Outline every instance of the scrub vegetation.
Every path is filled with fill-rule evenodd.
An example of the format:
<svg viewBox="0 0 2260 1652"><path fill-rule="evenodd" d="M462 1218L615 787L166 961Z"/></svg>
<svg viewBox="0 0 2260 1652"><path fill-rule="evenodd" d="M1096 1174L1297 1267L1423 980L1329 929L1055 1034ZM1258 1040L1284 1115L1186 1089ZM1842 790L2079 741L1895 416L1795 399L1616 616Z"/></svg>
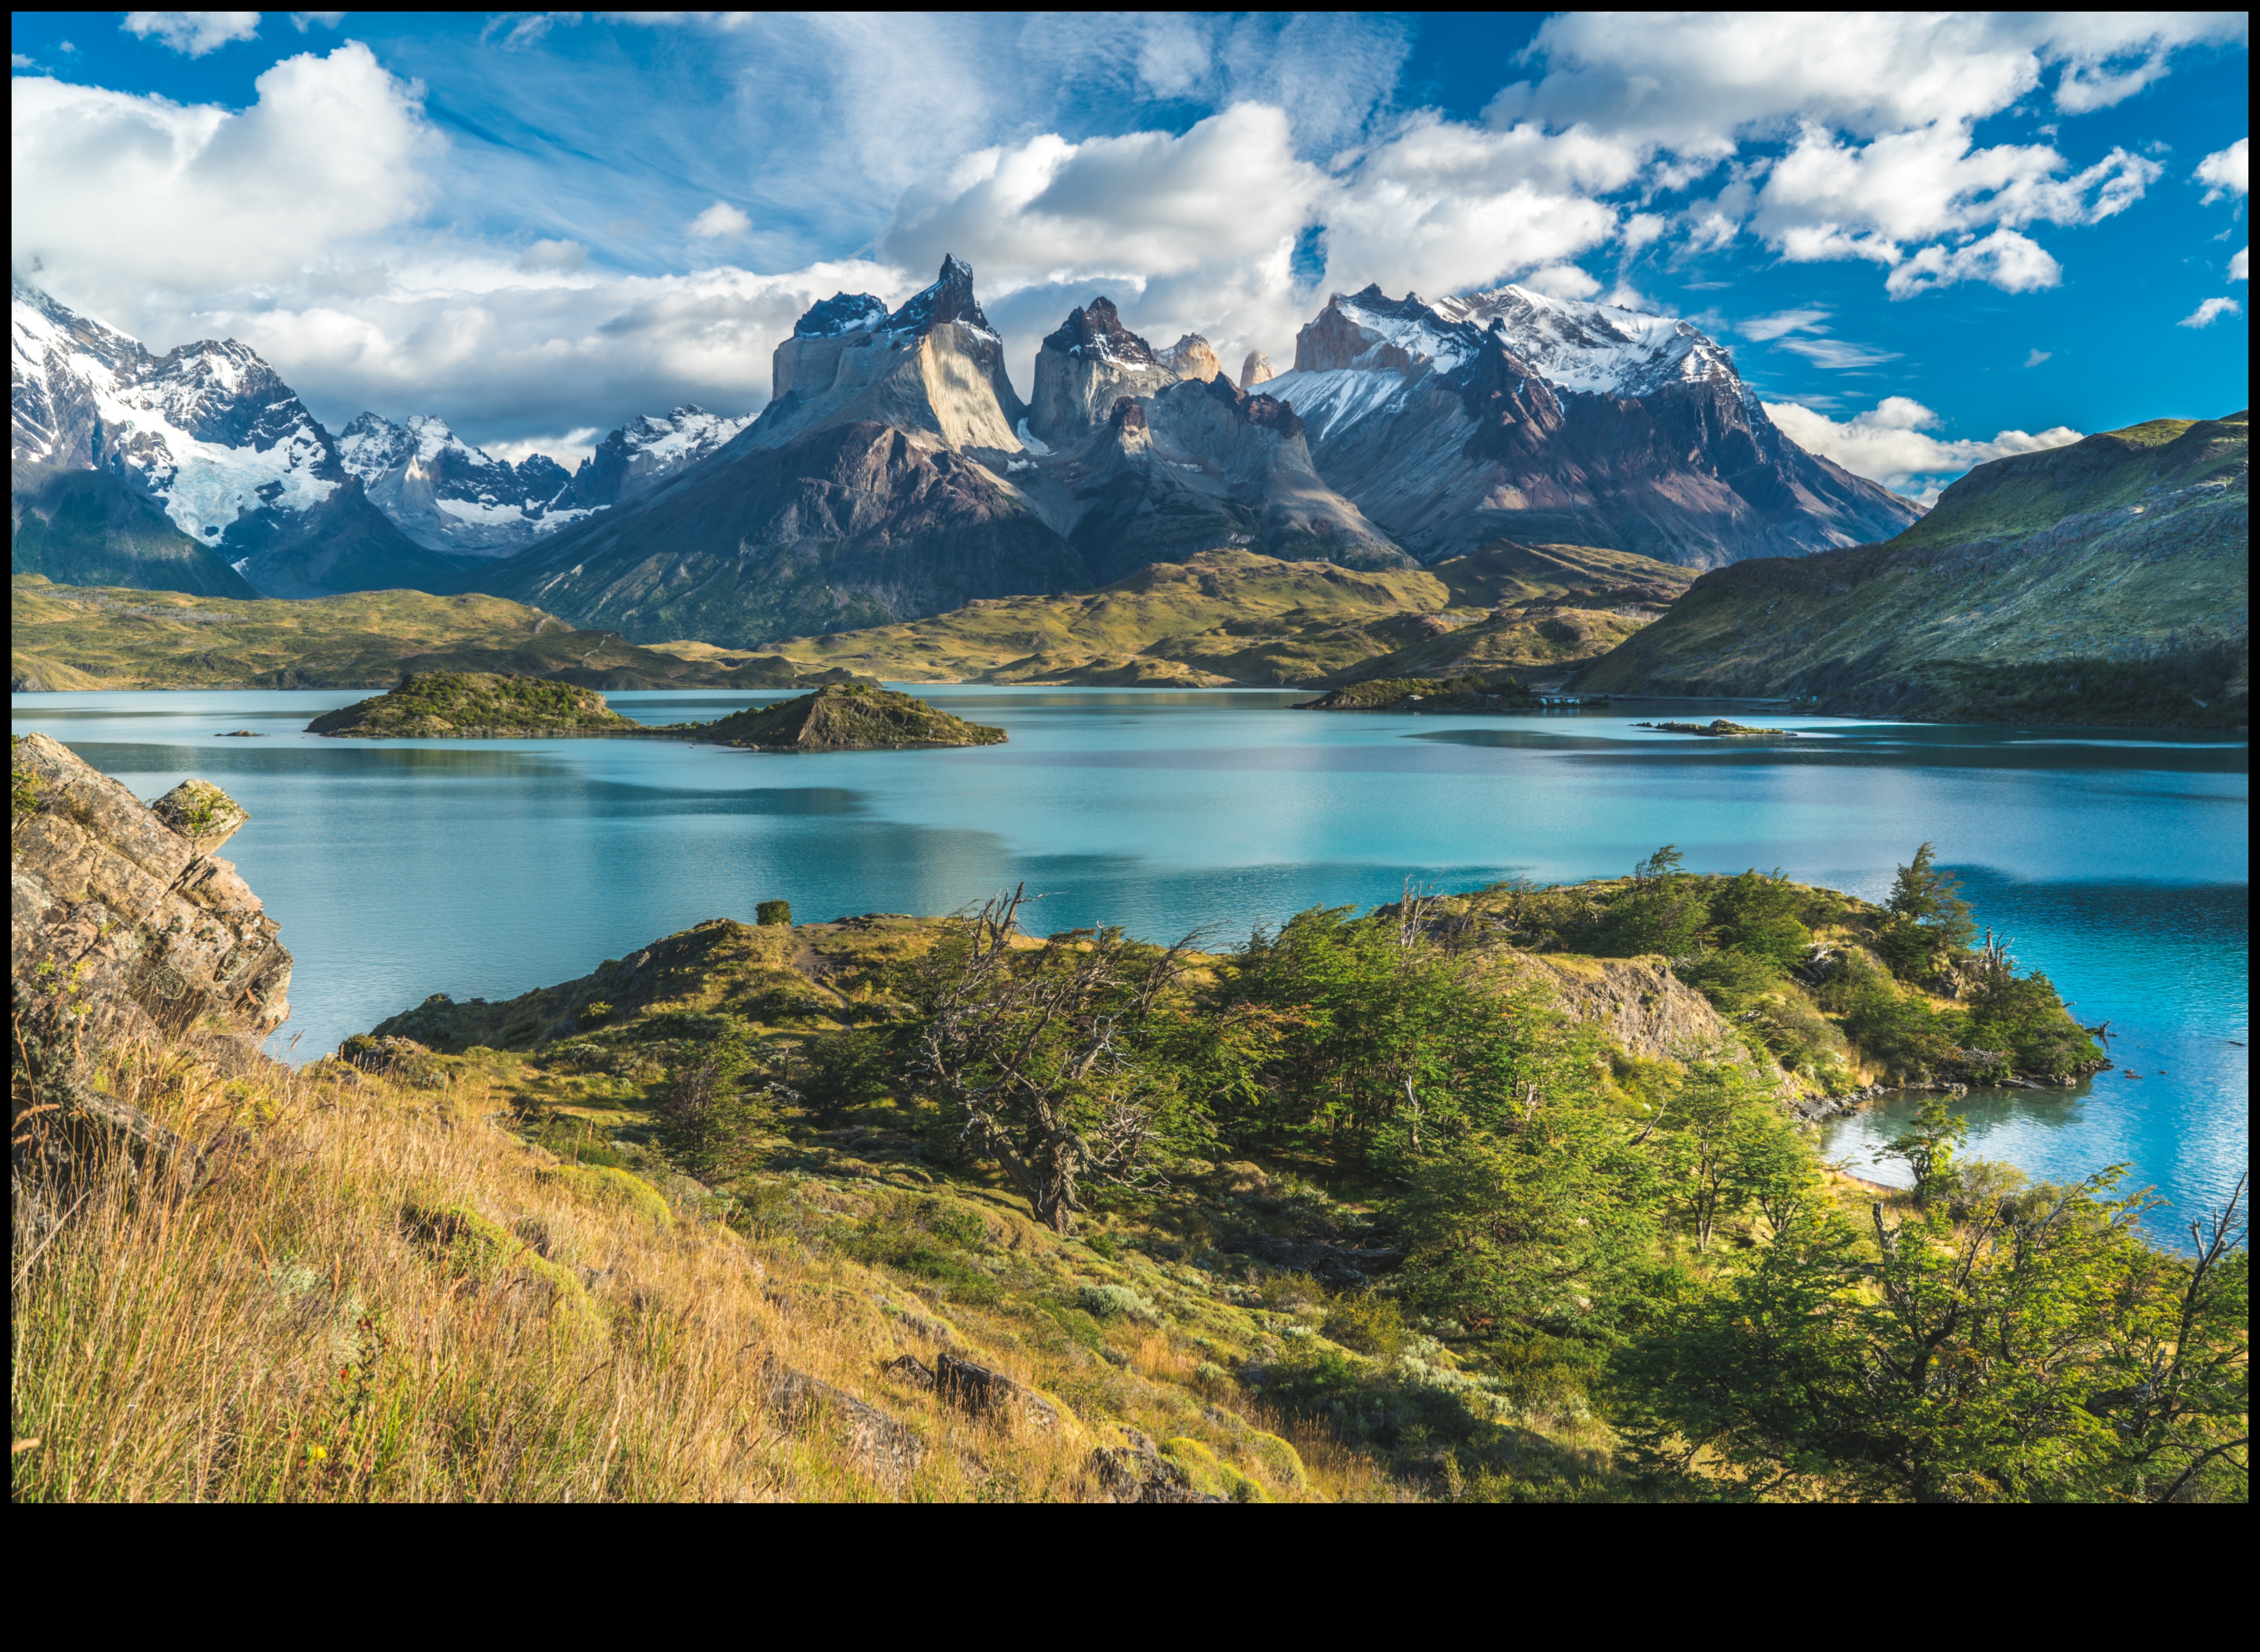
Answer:
<svg viewBox="0 0 2260 1652"><path fill-rule="evenodd" d="M17 1498L783 1498L1563 1500L2239 1500L2244 1496L2244 1253L2233 1212L2199 1223L2195 1258L2162 1251L2138 1227L2150 1204L2106 1169L2078 1186L2035 1186L2005 1166L1965 1159L1946 1091L1899 1143L1918 1186L1894 1195L1822 1166L1777 1080L1791 1061L1858 1067L1879 1036L1910 1062L1985 1045L2040 1071L2093 1059L2043 981L1987 951L1927 851L1913 856L1885 907L1760 874L1696 876L1663 850L1624 880L1408 899L1370 913L1317 909L1236 945L1149 946L1108 929L1032 935L1017 895L956 919L704 924L560 986L496 1005L434 998L307 1069L227 1072L178 1046L109 1052L97 1082L210 1149L192 1190L112 1169L79 1219L18 1252L12 1334ZM1664 955L1723 1008L1742 1044L1644 1055L1612 1044L1548 983L1585 956Z"/></svg>

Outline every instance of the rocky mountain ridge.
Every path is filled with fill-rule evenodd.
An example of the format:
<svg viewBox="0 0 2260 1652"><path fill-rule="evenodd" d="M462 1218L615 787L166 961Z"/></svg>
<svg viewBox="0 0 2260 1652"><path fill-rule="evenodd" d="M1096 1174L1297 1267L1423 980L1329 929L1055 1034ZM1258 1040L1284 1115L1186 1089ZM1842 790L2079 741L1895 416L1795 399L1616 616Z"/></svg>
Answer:
<svg viewBox="0 0 2260 1652"><path fill-rule="evenodd" d="M1690 324L1597 304L1570 304L1513 286L1460 299L1391 298L1371 286L1353 296L1336 295L1298 336L1295 368L1263 386L1304 418L1317 470L1398 542L1424 561L1460 553L1496 537L1599 545L1700 568L1765 554L1798 554L1888 538L1916 519L1914 504L1799 448L1773 425L1723 350Z"/></svg>

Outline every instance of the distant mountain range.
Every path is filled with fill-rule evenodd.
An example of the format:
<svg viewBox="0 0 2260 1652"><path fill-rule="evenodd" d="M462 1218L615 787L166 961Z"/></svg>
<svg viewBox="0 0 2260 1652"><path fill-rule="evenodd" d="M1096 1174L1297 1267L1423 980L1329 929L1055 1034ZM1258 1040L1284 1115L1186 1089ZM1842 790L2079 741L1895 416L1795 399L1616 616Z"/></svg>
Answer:
<svg viewBox="0 0 2260 1652"><path fill-rule="evenodd" d="M812 307L774 354L772 397L759 417L720 418L694 407L624 423L575 474L539 454L512 463L464 442L437 416L396 423L365 412L333 439L255 353L234 342L190 345L162 357L18 284L14 306L14 569L64 582L295 597L392 587L500 594L643 642L688 637L737 647L930 615L981 598L1084 590L1218 548L1380 570L1459 556L1498 539L1591 545L1698 568L1886 539L1917 518L1913 504L1799 448L1770 422L1723 350L1690 324L1506 289L1452 299L1337 295L1301 333L1287 375L1251 352L1236 385L1198 334L1161 349L1128 330L1105 298L1073 311L1037 351L1030 404L1016 393L966 264L948 259L934 282L898 308L844 292Z"/></svg>
<svg viewBox="0 0 2260 1652"><path fill-rule="evenodd" d="M1938 720L2238 726L2249 722L2249 413L2214 420L2163 419L2089 437L2070 447L1990 461L1952 484L1924 519L1888 543L1798 557L1749 559L1703 575L1663 618L1581 672L1578 688L1621 693L1788 697L1822 712Z"/></svg>

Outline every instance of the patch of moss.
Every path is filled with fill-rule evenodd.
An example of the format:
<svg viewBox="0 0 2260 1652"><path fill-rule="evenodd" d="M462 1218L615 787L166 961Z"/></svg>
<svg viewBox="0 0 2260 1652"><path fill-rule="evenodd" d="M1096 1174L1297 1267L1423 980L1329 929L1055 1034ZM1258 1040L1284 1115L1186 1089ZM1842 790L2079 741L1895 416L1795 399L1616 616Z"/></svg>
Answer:
<svg viewBox="0 0 2260 1652"><path fill-rule="evenodd" d="M542 1296L554 1316L591 1327L599 1318L594 1303L580 1279L569 1270L541 1256L517 1235L461 1204L427 1206L411 1204L403 1212L404 1226L433 1252L455 1277L476 1282L490 1290L524 1284Z"/></svg>
<svg viewBox="0 0 2260 1652"><path fill-rule="evenodd" d="M1192 1490L1208 1495L1227 1497L1238 1503L1269 1503L1271 1499L1260 1483L1223 1460L1205 1442L1187 1436L1165 1440L1159 1448L1161 1454L1183 1470Z"/></svg>
<svg viewBox="0 0 2260 1652"><path fill-rule="evenodd" d="M655 1229L673 1226L674 1217L667 1200L649 1183L623 1169L585 1163L574 1163L545 1168L537 1176L545 1184L562 1188L584 1202L602 1208L631 1213Z"/></svg>

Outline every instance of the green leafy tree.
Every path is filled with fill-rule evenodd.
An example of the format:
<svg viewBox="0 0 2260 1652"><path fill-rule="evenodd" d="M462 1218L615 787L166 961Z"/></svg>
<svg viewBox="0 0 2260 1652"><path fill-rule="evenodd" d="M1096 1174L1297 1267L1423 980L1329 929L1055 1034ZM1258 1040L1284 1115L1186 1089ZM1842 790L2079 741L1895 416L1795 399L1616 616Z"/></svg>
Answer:
<svg viewBox="0 0 2260 1652"><path fill-rule="evenodd" d="M726 1036L708 1041L683 1043L669 1064L662 1095L654 1112L655 1133L662 1148L692 1176L712 1183L727 1182L744 1171L755 1152L754 1133L763 1112L760 1103L747 1093L747 1079L756 1067L753 1052L741 1038Z"/></svg>
<svg viewBox="0 0 2260 1652"><path fill-rule="evenodd" d="M1649 1469L1724 1494L1925 1501L2180 1500L2247 1494L2246 1276L2241 1228L2220 1215L2194 1262L2157 1251L2139 1232L2147 1199L2114 1196L2115 1169L2077 1186L1985 1201L1953 1218L1942 1202L1896 1222L1876 1203L1866 1237L1833 1210L1812 1205L1747 1257L1719 1291L1691 1294L1613 1362L1610 1396L1631 1455Z"/></svg>
<svg viewBox="0 0 2260 1652"><path fill-rule="evenodd" d="M1783 876L1760 874L1753 869L1725 882L1708 898L1715 946L1766 960L1784 972L1799 962L1813 942L1812 933L1801 919L1804 897Z"/></svg>
<svg viewBox="0 0 2260 1652"><path fill-rule="evenodd" d="M1889 915L1878 943L1885 962L1901 978L1914 979L1932 973L1950 958L1967 950L1976 933L1970 905L1960 898L1960 883L1936 868L1935 844L1926 841L1919 847L1911 864L1899 867L1885 906Z"/></svg>
<svg viewBox="0 0 2260 1652"><path fill-rule="evenodd" d="M1683 856L1674 845L1666 845L1634 866L1630 889L1611 905L1600 943L1611 955L1661 955L1673 959L1694 955L1709 918L1699 880L1684 874Z"/></svg>
<svg viewBox="0 0 2260 1652"><path fill-rule="evenodd" d="M1967 1119L1951 1111L1945 1102L1934 1097L1924 1101L1906 1127L1882 1148L1877 1157L1899 1158L1906 1162L1913 1174L1913 1200L1918 1208L1927 1207L1949 1182L1956 1157L1967 1134Z"/></svg>

